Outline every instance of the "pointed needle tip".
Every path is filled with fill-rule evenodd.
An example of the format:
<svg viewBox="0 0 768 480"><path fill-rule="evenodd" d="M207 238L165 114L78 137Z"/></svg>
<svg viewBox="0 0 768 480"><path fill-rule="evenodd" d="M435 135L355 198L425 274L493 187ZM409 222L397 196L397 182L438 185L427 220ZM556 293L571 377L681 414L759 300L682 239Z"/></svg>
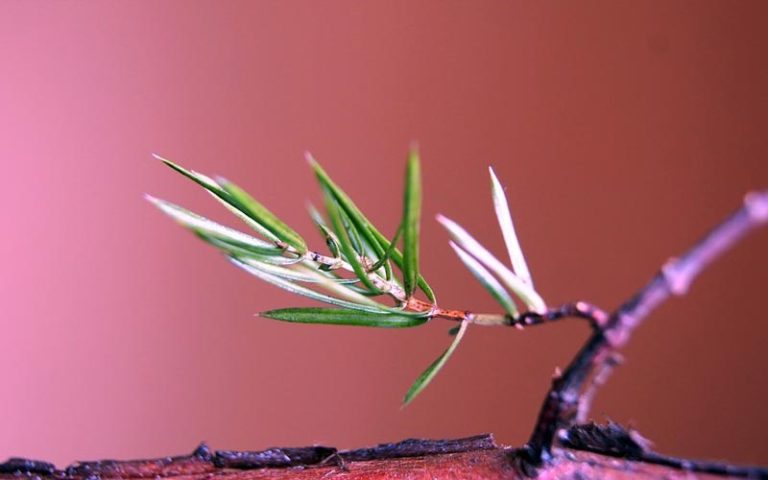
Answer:
<svg viewBox="0 0 768 480"><path fill-rule="evenodd" d="M494 187L499 186L501 185L499 180L492 166L488 167L492 183Z"/></svg>
<svg viewBox="0 0 768 480"><path fill-rule="evenodd" d="M438 223L439 223L445 227L450 229L451 226L455 224L455 222L443 215L438 213L435 217Z"/></svg>

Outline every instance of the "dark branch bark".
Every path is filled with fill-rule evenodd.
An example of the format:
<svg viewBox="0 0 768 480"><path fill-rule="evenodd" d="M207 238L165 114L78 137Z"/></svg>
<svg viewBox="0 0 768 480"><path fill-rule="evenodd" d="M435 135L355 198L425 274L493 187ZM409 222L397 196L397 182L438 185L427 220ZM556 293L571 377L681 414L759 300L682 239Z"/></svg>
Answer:
<svg viewBox="0 0 768 480"><path fill-rule="evenodd" d="M331 447L277 448L260 451L213 451L203 444L190 455L143 460L79 462L59 471L51 463L22 459L12 459L0 465L0 480L31 478L39 480L124 480L141 479L164 480L243 480L276 479L311 480L326 479L412 479L459 478L464 480L525 479L530 473L518 450L496 445L489 434L455 440L411 440L364 449L338 451ZM615 424L604 427L594 426L573 432L570 438L574 448L554 450L552 462L535 472L540 479L579 479L592 478L611 479L666 478L670 479L713 478L768 478L768 471L756 468L694 462L649 453L626 431Z"/></svg>
<svg viewBox="0 0 768 480"><path fill-rule="evenodd" d="M526 312L517 317L508 317L508 324L512 326L518 326L523 327L543 324L567 318L579 318L588 320L591 326L594 330L598 330L604 326L609 317L607 313L598 307L589 303L582 301L570 303L551 309L544 313Z"/></svg>
<svg viewBox="0 0 768 480"><path fill-rule="evenodd" d="M755 478L768 478L768 469L757 467L732 465L718 462L684 459L662 455L650 450L650 442L634 430L628 430L615 423L600 425L592 423L570 427L562 436L562 444L570 448L598 453L625 459L671 467L693 473L734 477Z"/></svg>
<svg viewBox="0 0 768 480"><path fill-rule="evenodd" d="M588 409L583 408L584 402L590 402L596 390L609 374L616 361L617 351L627 343L633 332L652 311L671 296L684 294L692 282L701 271L750 232L768 222L768 192L757 192L746 195L743 206L711 231L683 256L669 260L649 283L609 316L604 323L594 322L594 332L560 377L555 378L543 405L533 433L526 448L532 465L540 465L551 457L552 448L559 430L573 425L578 419L586 416ZM599 371L597 380L585 395L585 388L595 369Z"/></svg>

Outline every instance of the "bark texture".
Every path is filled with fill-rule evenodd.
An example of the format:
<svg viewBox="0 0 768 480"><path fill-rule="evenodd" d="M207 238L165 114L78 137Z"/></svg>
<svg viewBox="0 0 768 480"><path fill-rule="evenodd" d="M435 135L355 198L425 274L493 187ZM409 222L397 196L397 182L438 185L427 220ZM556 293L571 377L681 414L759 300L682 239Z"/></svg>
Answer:
<svg viewBox="0 0 768 480"><path fill-rule="evenodd" d="M722 464L702 463L661 456L646 452L641 445L612 438L602 438L603 427L599 427L598 443L594 443L594 430L575 432L571 440L578 448L555 448L551 461L534 471L525 461L521 450L496 445L489 434L457 440L411 440L356 450L340 451L330 447L274 448L262 451L213 451L203 444L190 455L143 460L79 462L59 471L50 463L18 458L0 464L0 480L27 478L38 480L101 480L124 479L183 480L249 480L272 479L320 480L451 479L527 479L533 476L539 479L650 479L654 478L679 479L768 478L768 471L759 468L730 466ZM584 451L583 447L601 451Z"/></svg>

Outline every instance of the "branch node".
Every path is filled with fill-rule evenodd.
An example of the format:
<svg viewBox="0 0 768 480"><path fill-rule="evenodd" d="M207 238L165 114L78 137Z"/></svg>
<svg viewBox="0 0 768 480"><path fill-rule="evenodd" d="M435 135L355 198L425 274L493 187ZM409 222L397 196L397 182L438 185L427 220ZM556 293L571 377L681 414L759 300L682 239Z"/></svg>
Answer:
<svg viewBox="0 0 768 480"><path fill-rule="evenodd" d="M744 199L744 204L748 213L753 220L760 223L768 221L768 191L762 191L760 192L749 192Z"/></svg>
<svg viewBox="0 0 768 480"><path fill-rule="evenodd" d="M684 267L677 258L671 258L662 266L661 271L663 277L671 293L677 296L681 296L686 294L690 286L693 277L685 272Z"/></svg>
<svg viewBox="0 0 768 480"><path fill-rule="evenodd" d="M538 420L528 444L530 451L544 456L548 452L562 427L570 427L587 416L596 391L607 379L614 367L620 360L616 351L626 344L633 332L651 312L673 295L683 295L702 270L754 229L768 223L768 190L746 194L743 207L729 216L680 257L669 259L651 281L604 320L602 315L579 302L573 305L573 311L568 306L549 315L546 321L570 315L581 316L592 320L594 332L587 342L575 356L560 378L554 381L540 412ZM591 379L593 383L585 389L585 384ZM572 410L575 404L577 408L576 416Z"/></svg>

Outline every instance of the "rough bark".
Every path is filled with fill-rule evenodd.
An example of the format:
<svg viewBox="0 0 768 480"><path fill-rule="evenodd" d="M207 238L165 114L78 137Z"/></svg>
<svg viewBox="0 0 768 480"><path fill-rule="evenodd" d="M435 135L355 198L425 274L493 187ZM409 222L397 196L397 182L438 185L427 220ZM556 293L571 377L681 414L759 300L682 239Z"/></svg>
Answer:
<svg viewBox="0 0 768 480"><path fill-rule="evenodd" d="M329 447L275 448L257 452L212 451L205 444L198 447L191 455L147 460L80 462L61 470L48 463L23 459L12 459L0 465L0 480L16 480L23 477L39 480L100 480L115 479L198 480L321 479L325 480L446 479L528 479L530 475L516 449L496 445L489 434L466 439L433 441L413 440L356 450L340 451ZM763 469L694 462L656 455L646 451L642 445L622 437L632 433L614 425L605 427L592 426L572 437L575 448L554 449L551 462L536 471L538 479L636 479L655 478L678 479L768 478L768 471Z"/></svg>

